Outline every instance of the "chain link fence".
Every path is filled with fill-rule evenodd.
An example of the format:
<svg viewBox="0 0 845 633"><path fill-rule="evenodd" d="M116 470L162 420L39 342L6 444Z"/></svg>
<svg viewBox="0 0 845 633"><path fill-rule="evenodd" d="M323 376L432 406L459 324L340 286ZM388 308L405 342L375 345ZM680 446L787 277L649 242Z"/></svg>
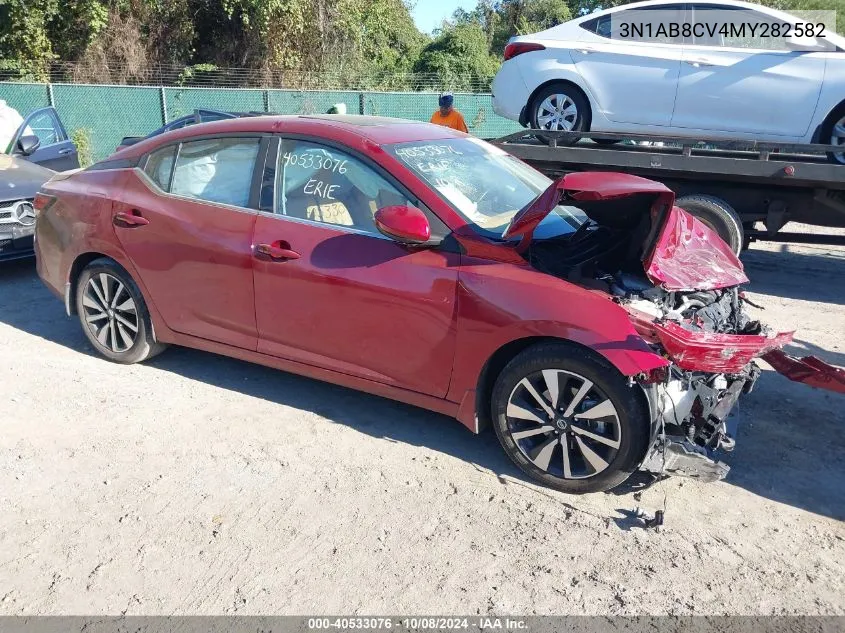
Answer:
<svg viewBox="0 0 845 633"><path fill-rule="evenodd" d="M24 116L37 108L52 105L56 108L69 134L87 135L94 160L100 160L112 153L124 136L143 136L172 120L191 113L198 108L239 112L264 112L278 114L305 114L324 113L335 104L344 103L348 113L394 117L427 122L437 107L438 91L396 91L308 89L242 88L175 86L105 85L67 83L34 83L0 82L0 97ZM520 129L519 124L498 116L492 110L492 96L488 93L456 92L454 105L465 117L470 133L483 138L499 137Z"/></svg>
<svg viewBox="0 0 845 633"><path fill-rule="evenodd" d="M0 81L21 81L51 83L83 83L88 84L181 87L248 88L304 90L440 91L448 90L472 93L489 93L492 76L479 76L474 74L440 73L398 73L390 71L344 69L328 71L316 71L297 69L267 69L220 67L210 64L199 64L190 66L140 63L110 63L97 61L93 62L50 62L45 64L29 65L0 64Z"/></svg>

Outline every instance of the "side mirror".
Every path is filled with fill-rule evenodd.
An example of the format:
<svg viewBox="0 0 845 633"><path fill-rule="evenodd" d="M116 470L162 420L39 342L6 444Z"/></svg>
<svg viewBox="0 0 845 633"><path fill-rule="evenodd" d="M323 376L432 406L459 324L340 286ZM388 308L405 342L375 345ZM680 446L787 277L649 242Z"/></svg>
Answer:
<svg viewBox="0 0 845 633"><path fill-rule="evenodd" d="M19 138L17 142L17 149L21 155L28 156L34 153L40 146L40 139L34 135L26 135Z"/></svg>
<svg viewBox="0 0 845 633"><path fill-rule="evenodd" d="M427 242L431 236L431 229L428 219L420 209L410 206L395 205L379 208L374 217L376 226L381 233L403 244L421 244Z"/></svg>

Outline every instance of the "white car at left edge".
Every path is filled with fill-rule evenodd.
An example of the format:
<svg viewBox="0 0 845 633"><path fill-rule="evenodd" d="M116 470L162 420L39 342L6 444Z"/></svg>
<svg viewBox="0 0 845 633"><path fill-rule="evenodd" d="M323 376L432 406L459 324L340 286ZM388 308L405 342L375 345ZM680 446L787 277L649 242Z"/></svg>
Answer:
<svg viewBox="0 0 845 633"><path fill-rule="evenodd" d="M694 2L647 1L625 5L586 15L535 34L513 37L505 48L505 60L493 83L493 108L496 113L529 127L547 130L645 134L794 143L819 143L843 146L843 152L830 152L831 160L845 164L845 39L827 29L823 38L800 36L793 31L789 37L750 38L699 29L700 36L667 36L663 33L635 40L611 37L612 24L621 24L627 15L641 16L647 11L659 11L660 20L683 24L701 23L713 15L753 24L795 24L803 21L787 13L753 4L728 0L698 0Z"/></svg>

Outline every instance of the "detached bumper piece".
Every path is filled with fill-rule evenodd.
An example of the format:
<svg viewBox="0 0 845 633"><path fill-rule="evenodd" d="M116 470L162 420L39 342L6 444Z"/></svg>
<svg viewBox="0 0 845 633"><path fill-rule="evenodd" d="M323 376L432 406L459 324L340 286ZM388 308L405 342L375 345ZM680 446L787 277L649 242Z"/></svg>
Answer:
<svg viewBox="0 0 845 633"><path fill-rule="evenodd" d="M793 381L800 382L818 388L845 394L845 369L828 364L813 356L798 358L788 355L779 349L767 352L762 358L778 372Z"/></svg>

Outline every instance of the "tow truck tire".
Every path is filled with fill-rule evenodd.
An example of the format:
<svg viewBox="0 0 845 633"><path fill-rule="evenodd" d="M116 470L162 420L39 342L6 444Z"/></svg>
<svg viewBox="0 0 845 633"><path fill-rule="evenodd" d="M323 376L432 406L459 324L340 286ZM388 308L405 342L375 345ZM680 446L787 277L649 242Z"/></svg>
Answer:
<svg viewBox="0 0 845 633"><path fill-rule="evenodd" d="M734 209L726 202L718 198L704 195L689 195L677 199L675 204L700 220L717 232L722 239L727 243L735 254L739 256L745 244L744 232L741 219Z"/></svg>

